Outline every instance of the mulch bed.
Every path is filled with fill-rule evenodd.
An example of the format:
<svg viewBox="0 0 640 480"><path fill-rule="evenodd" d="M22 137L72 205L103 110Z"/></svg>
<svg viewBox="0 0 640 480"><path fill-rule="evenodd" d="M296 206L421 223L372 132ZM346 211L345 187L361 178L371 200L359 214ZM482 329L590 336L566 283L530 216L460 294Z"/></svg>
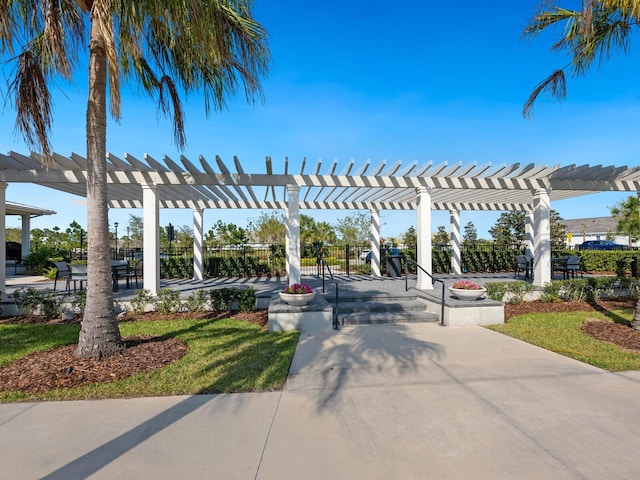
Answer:
<svg viewBox="0 0 640 480"><path fill-rule="evenodd" d="M158 369L176 361L186 354L189 345L181 341L173 338L153 336L132 336L124 339L126 349L123 354L114 356L100 361L81 359L74 356L75 345L68 345L41 352L35 352L0 368L0 391L20 391L30 394L37 394L60 388L73 388L94 383L110 382ZM139 315L128 313L119 321L146 321L190 319L213 319L228 317L257 324L264 329L267 325L267 310L260 310L253 312L239 312L232 314L213 314L206 312L201 314L185 313L161 314L157 312L149 312ZM16 317L1 319L0 323L64 323L57 320L44 320L40 317ZM77 323L82 320L78 317L66 323Z"/></svg>
<svg viewBox="0 0 640 480"><path fill-rule="evenodd" d="M632 299L623 300L588 302L584 301L568 302L553 302L547 303L539 301L525 302L515 305L505 304L505 322L517 315L538 312L546 313L580 311L593 311L604 312L622 309L635 309L636 301ZM625 349L640 353L640 331L629 327L628 325L594 319L588 319L581 327L581 331L599 340L611 343Z"/></svg>

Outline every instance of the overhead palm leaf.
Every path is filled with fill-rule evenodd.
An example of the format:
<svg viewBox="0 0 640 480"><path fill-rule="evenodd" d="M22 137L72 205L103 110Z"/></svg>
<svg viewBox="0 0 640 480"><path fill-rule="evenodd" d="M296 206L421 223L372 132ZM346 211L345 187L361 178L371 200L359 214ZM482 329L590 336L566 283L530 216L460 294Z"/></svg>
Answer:
<svg viewBox="0 0 640 480"><path fill-rule="evenodd" d="M628 53L631 34L637 28L640 17L640 0L584 0L582 10L575 11L556 6L546 10L542 10L533 17L523 31L523 36L532 38L548 28L559 24L563 25L562 36L552 45L551 50L566 51L571 58L570 62L562 68L555 70L533 90L523 108L523 115L527 118L531 117L533 106L542 93L549 93L554 99L563 100L566 96L566 86L565 71L573 76L584 76L594 63L599 67L615 52Z"/></svg>

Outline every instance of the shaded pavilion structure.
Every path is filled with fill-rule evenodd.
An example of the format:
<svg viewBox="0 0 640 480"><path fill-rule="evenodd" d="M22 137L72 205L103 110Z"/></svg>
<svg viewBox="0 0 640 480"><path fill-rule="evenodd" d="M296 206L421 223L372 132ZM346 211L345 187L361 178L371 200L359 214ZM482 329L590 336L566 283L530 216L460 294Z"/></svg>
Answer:
<svg viewBox="0 0 640 480"><path fill-rule="evenodd" d="M417 261L424 271L418 268L416 289L433 289L431 260L432 210L444 210L450 213L452 251L451 272L461 274L461 238L460 211L526 211L526 248L533 259L534 286L542 286L551 280L550 211L552 202L607 191L640 193L640 167L590 165L542 166L532 164L492 165L433 163L369 162L309 162L305 159L295 163L286 158L277 163L267 156L261 172L247 171L236 156L231 166L218 156L209 161L201 155L196 162L183 157L176 161L168 157L158 160L146 154L140 160L129 153L119 158L109 153L107 159L108 208L142 209L144 226L144 288L156 294L160 284L159 208L192 210L193 214L194 246L194 279L203 280L204 214L205 209L277 209L286 212L286 271L290 283L299 283L301 270L300 235L300 210L368 210L371 217L372 276L380 276L380 212L386 210L411 210L416 212L417 236ZM6 188L13 183L33 183L86 198L87 159L79 155L53 155L53 164L45 168L38 153L28 155L10 152L0 156L0 209L6 209ZM0 215L0 236L5 234L4 215ZM0 263L5 254L0 248Z"/></svg>

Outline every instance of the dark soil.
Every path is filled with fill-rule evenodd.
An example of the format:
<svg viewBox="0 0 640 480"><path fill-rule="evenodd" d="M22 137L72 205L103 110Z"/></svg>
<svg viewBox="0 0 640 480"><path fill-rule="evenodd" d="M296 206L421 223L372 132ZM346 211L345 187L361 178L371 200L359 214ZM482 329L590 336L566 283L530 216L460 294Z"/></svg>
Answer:
<svg viewBox="0 0 640 480"><path fill-rule="evenodd" d="M147 372L161 368L180 359L188 350L187 344L179 340L165 337L136 336L124 338L126 349L123 354L99 361L81 359L74 356L75 345L68 345L41 352L36 352L0 368L0 391L20 391L30 394L36 394L59 388L72 388L95 383L116 381L134 375ZM149 312L141 315L126 314L120 321L145 321L187 319L201 318L199 319L228 317L230 314L213 314L209 312L201 314L185 313L161 314L157 312ZM267 324L267 310L261 310L253 312L239 312L230 316L233 318L257 324L265 329ZM0 323L64 323L57 320L45 320L40 317L17 317L1 319ZM81 319L76 318L67 323L79 323Z"/></svg>

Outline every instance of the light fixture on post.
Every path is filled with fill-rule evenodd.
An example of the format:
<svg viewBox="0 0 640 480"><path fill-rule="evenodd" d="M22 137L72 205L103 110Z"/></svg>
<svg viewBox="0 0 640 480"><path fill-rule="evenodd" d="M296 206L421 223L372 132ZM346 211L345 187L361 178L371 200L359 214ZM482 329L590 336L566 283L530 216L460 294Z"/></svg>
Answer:
<svg viewBox="0 0 640 480"><path fill-rule="evenodd" d="M115 231L115 256L117 260L118 246L118 222L116 222L114 223Z"/></svg>

